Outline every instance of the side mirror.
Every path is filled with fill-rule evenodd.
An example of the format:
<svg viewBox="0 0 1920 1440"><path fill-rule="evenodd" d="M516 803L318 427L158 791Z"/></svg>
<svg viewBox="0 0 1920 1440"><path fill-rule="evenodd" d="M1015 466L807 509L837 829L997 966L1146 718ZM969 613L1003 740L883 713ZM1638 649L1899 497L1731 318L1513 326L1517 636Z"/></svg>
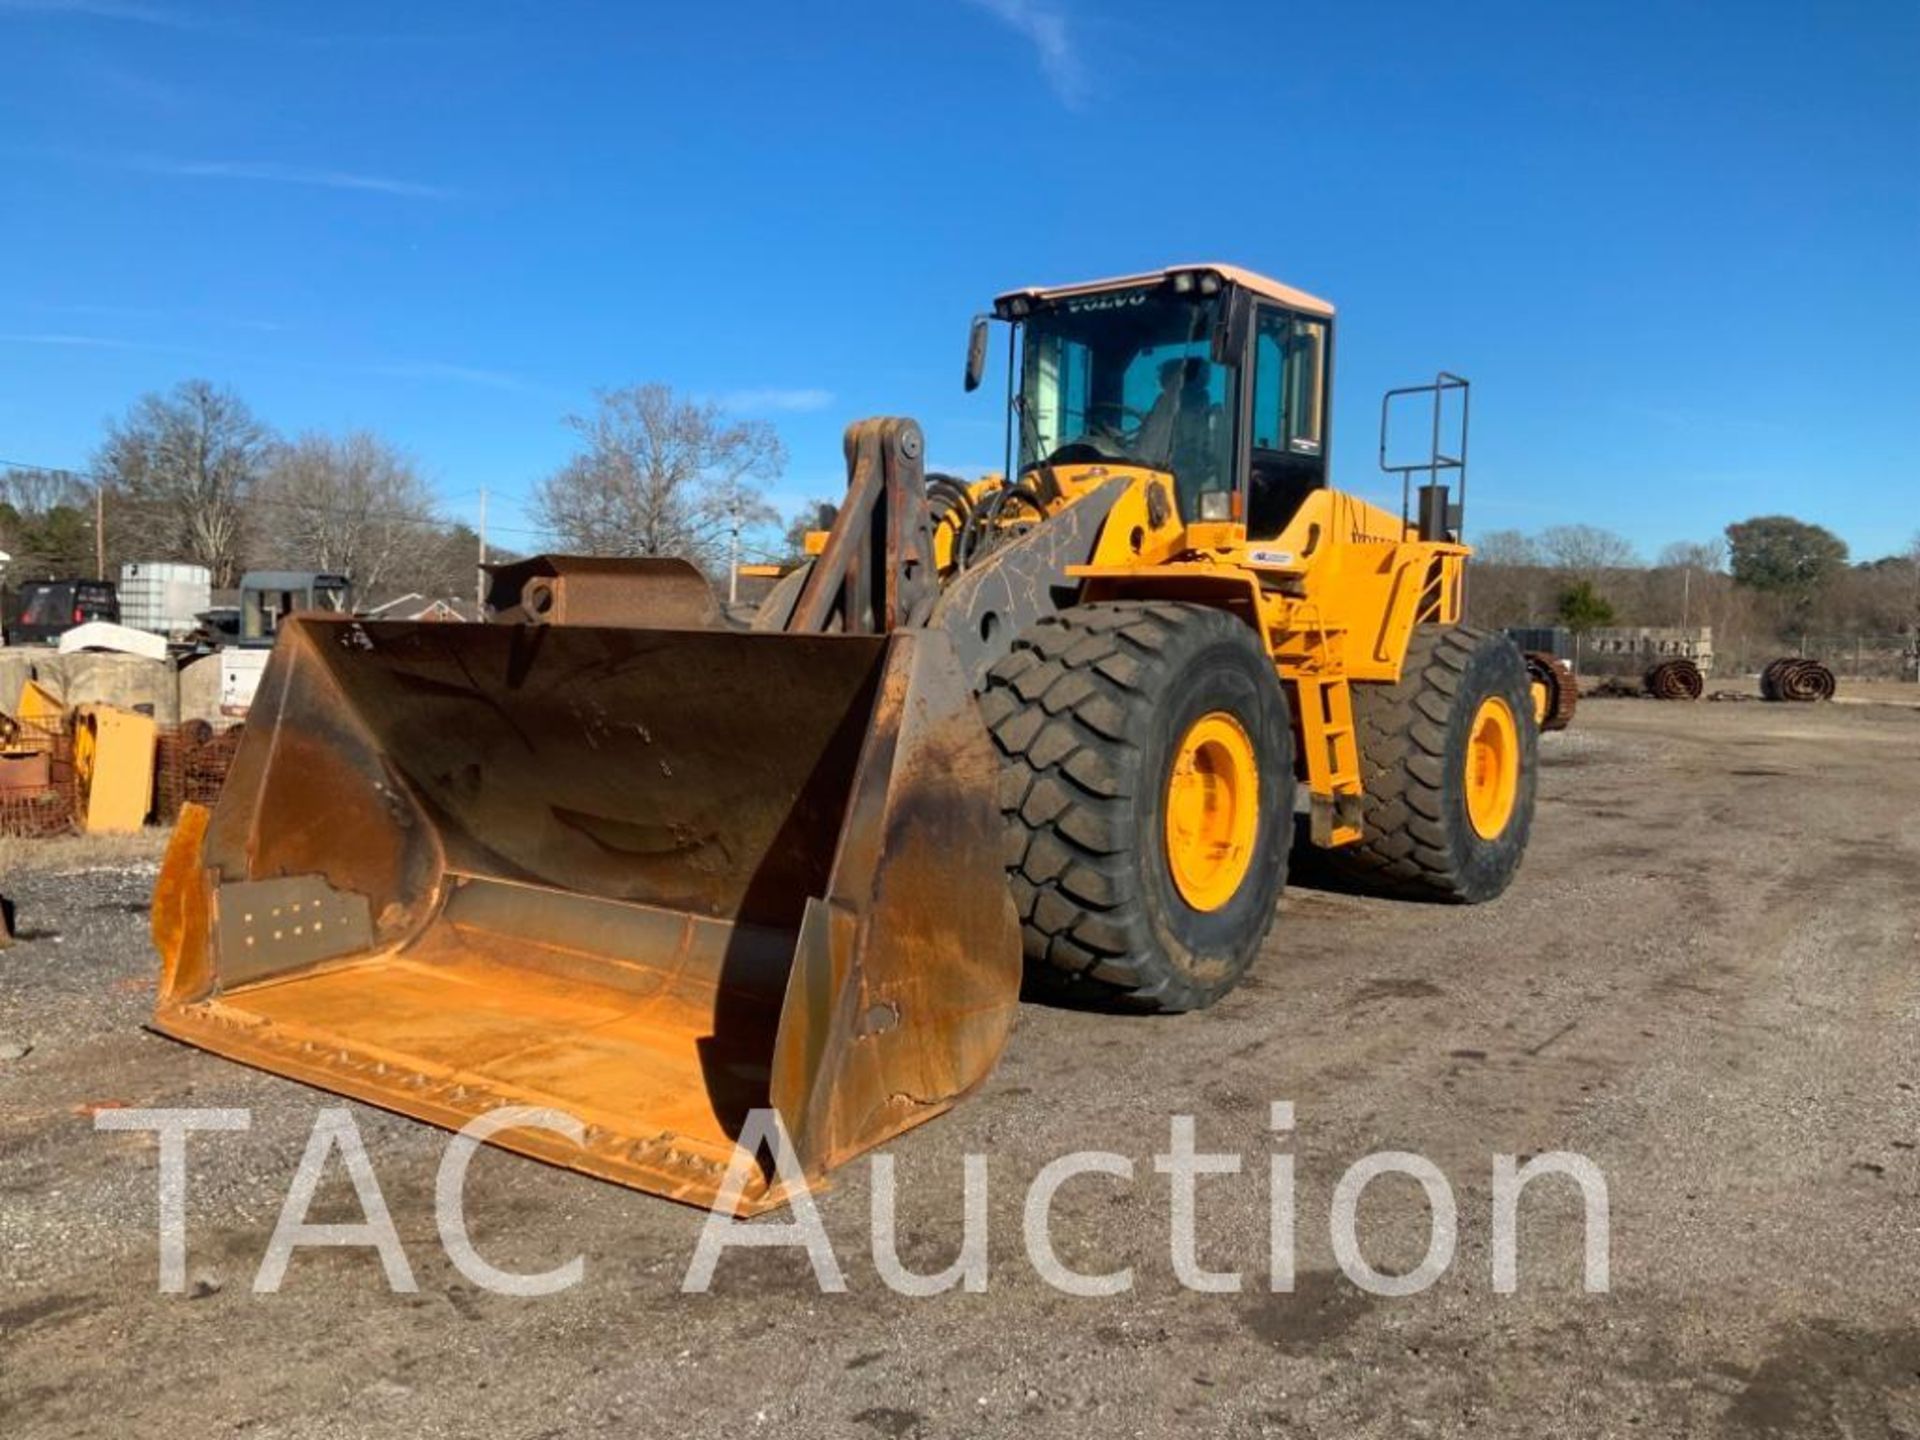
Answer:
<svg viewBox="0 0 1920 1440"><path fill-rule="evenodd" d="M1228 290L1220 321L1212 332L1211 357L1214 363L1227 366L1238 366L1246 352L1246 346L1252 321L1252 298L1250 293L1236 286Z"/></svg>
<svg viewBox="0 0 1920 1440"><path fill-rule="evenodd" d="M972 319L969 334L964 386L967 393L976 390L982 382L986 366L989 328L989 318L983 314Z"/></svg>

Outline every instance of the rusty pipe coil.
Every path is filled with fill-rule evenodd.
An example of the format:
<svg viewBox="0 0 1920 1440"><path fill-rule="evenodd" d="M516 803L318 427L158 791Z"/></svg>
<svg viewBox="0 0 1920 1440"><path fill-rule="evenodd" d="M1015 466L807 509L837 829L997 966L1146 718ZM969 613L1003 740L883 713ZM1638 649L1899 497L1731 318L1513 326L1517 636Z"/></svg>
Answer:
<svg viewBox="0 0 1920 1440"><path fill-rule="evenodd" d="M1565 730L1571 724L1578 701L1578 686L1571 665L1545 652L1522 652L1530 680L1544 686L1547 698L1544 714L1540 718L1540 730L1545 731Z"/></svg>
<svg viewBox="0 0 1920 1440"><path fill-rule="evenodd" d="M1704 679L1698 667L1691 659L1674 658L1657 663L1646 672L1643 683L1647 694L1661 700L1698 700L1704 689Z"/></svg>
<svg viewBox="0 0 1920 1440"><path fill-rule="evenodd" d="M1832 699L1837 688L1835 676L1829 667L1818 661L1796 657L1783 657L1770 663L1763 671L1761 677L1761 693L1764 700L1782 702L1812 702Z"/></svg>

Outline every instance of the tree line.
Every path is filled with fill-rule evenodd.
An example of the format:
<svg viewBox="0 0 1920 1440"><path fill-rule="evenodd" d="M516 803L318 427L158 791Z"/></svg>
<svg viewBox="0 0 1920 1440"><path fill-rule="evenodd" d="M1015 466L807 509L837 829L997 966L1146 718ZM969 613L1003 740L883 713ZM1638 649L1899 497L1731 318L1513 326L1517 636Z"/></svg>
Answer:
<svg viewBox="0 0 1920 1440"><path fill-rule="evenodd" d="M194 378L166 392L144 395L106 428L86 473L0 466L0 549L11 553L10 578L93 575L103 558L108 579L127 561L174 561L206 566L216 588L232 587L247 568L315 569L349 574L367 601L413 591L437 597L473 594L480 539L471 525L449 519L413 457L372 432L278 434L231 390ZM599 393L590 412L564 417L576 440L575 453L533 488L530 508L552 551L592 555L688 557L719 577L733 557L755 555L778 518L765 493L785 467L786 448L771 424L730 419L718 404L678 394L666 385L647 384ZM507 550L489 545L489 559L511 558Z"/></svg>
<svg viewBox="0 0 1920 1440"><path fill-rule="evenodd" d="M1468 585L1470 619L1488 627L1564 625L1578 633L1609 626L1713 627L1715 651L1722 654L1790 650L1814 637L1912 637L1920 632L1920 533L1906 553L1856 563L1844 541L1822 526L1789 516L1767 515L1730 523L1720 538L1670 543L1648 564L1625 537L1591 525L1557 526L1532 535L1513 530L1492 531L1476 538Z"/></svg>
<svg viewBox="0 0 1920 1440"><path fill-rule="evenodd" d="M473 591L479 539L471 527L445 519L433 491L410 456L372 432L277 434L233 391L196 379L141 398L120 418L108 423L86 473L18 467L0 471L0 548L12 554L9 579L94 574L104 559L105 578L115 578L122 562L179 562L206 566L215 588L231 588L249 568L313 569L349 574L365 595L380 597L410 590L463 596Z"/></svg>

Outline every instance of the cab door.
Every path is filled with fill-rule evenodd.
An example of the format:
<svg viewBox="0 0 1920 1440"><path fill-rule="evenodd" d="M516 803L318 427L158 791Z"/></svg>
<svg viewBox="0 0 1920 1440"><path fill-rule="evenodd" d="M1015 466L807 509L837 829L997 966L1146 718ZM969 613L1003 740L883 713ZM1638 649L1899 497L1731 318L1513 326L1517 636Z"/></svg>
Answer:
<svg viewBox="0 0 1920 1440"><path fill-rule="evenodd" d="M1327 459L1330 342L1329 321L1264 303L1256 306L1253 343L1253 379L1250 405L1247 534L1252 541L1278 537L1308 494L1328 484Z"/></svg>

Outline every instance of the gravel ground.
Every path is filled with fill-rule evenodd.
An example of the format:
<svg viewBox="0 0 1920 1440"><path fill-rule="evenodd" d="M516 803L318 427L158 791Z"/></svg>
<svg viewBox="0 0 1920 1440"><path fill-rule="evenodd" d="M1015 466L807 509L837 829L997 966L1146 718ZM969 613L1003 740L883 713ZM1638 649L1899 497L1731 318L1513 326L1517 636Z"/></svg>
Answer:
<svg viewBox="0 0 1920 1440"><path fill-rule="evenodd" d="M931 1271L958 1252L962 1156L989 1156L987 1290L912 1300L888 1289L868 1255L869 1165L856 1161L819 1202L848 1290L824 1295L798 1252L733 1251L707 1295L680 1294L701 1214L491 1150L475 1160L467 1195L474 1242L498 1266L540 1271L582 1254L583 1283L540 1300L494 1296L461 1277L436 1243L432 1196L443 1136L422 1124L352 1106L420 1288L394 1295L368 1250L300 1251L279 1294L254 1295L251 1282L319 1107L342 1102L166 1041L139 1028L153 997L144 910L154 863L137 852L88 869L83 852L7 876L25 938L0 957L0 1048L0 1112L0 1411L6 1435L539 1436L651 1433L830 1436L1424 1434L1915 1437L1920 1419L1920 712L1887 706L1669 705L1589 700L1571 732L1543 741L1542 801L1531 857L1507 898L1476 910L1433 910L1295 886L1255 975L1212 1013L1135 1021L1028 1006L999 1071L971 1104L895 1143L904 1257ZM1461 1217L1455 1264L1423 1294L1378 1299L1343 1276L1327 1236L1331 1192L1348 1165L1381 1148L1419 1151L1449 1177ZM1601 1167L1611 1196L1611 1291L1582 1291L1580 1207L1565 1181L1541 1185L1524 1199L1518 1293L1496 1295L1489 1272L1492 1156L1575 1150ZM248 1107L250 1132L196 1137L191 1151L189 1295L156 1293L155 1149L149 1136L93 1131L89 1110L111 1104ZM1194 1115L1202 1148L1244 1153L1247 1173L1202 1182L1201 1261L1248 1277L1238 1294L1183 1289L1167 1257L1168 1183L1152 1169L1174 1114ZM1053 1236L1063 1261L1088 1271L1134 1266L1131 1290L1098 1300L1053 1291L1026 1260L1019 1221L1027 1185L1048 1159L1084 1147L1131 1156L1136 1178L1082 1177L1059 1192ZM1418 1186L1393 1176L1368 1190L1359 1229L1369 1263L1390 1274L1418 1264L1429 1228ZM1280 1147L1298 1163L1298 1283L1270 1293L1265 1157ZM354 1221L360 1211L336 1163L313 1218ZM1268 1129L1275 1100L1297 1107L1290 1144Z"/></svg>

